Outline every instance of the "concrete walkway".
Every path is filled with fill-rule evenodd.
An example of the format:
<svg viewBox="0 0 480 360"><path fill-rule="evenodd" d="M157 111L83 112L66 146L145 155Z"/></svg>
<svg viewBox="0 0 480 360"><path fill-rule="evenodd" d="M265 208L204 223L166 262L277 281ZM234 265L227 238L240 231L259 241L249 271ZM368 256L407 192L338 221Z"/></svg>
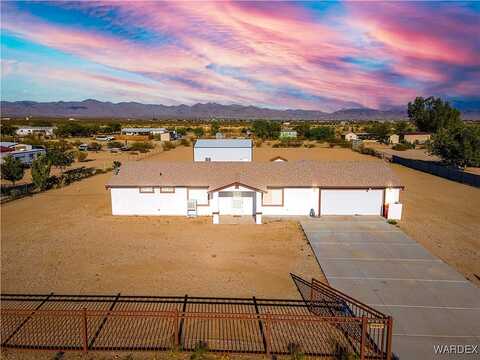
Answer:
<svg viewBox="0 0 480 360"><path fill-rule="evenodd" d="M401 360L452 359L480 359L480 290L444 262L432 255L419 244L410 238L395 226L387 224L382 217L323 217L318 219L304 218L300 221L319 263L332 286L383 312L393 316L394 326L393 351ZM477 354L447 355L435 355L434 346L442 344L453 345L470 345L477 346Z"/></svg>

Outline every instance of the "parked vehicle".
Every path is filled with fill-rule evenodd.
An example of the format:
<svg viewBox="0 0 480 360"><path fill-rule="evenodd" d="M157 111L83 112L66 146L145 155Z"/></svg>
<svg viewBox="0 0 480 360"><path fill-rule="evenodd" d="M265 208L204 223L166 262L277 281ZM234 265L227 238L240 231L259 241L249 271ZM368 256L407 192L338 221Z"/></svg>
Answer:
<svg viewBox="0 0 480 360"><path fill-rule="evenodd" d="M78 148L79 151L87 151L88 149L88 144L82 143L84 144L79 145Z"/></svg>
<svg viewBox="0 0 480 360"><path fill-rule="evenodd" d="M99 136L95 138L95 140L100 141L110 141L116 139L112 136Z"/></svg>

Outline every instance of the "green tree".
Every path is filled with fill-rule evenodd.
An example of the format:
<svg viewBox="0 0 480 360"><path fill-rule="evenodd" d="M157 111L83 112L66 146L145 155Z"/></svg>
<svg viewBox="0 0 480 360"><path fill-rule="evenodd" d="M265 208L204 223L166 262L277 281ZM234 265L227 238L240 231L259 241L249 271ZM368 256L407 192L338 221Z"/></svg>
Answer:
<svg viewBox="0 0 480 360"><path fill-rule="evenodd" d="M216 135L220 130L220 125L218 121L214 120L211 122L210 129L210 134L212 135Z"/></svg>
<svg viewBox="0 0 480 360"><path fill-rule="evenodd" d="M252 130L256 137L263 139L274 139L278 138L281 129L281 125L277 122L273 121L259 120L255 120L252 125Z"/></svg>
<svg viewBox="0 0 480 360"><path fill-rule="evenodd" d="M43 191L47 189L49 177L50 177L51 163L46 155L40 155L37 159L33 161L31 169L32 180L36 187Z"/></svg>
<svg viewBox="0 0 480 360"><path fill-rule="evenodd" d="M439 98L431 97L426 98L418 97L413 102L408 102L408 115L410 120L414 122L419 131L423 131L436 133L439 129L448 127L460 123L460 112L456 109L450 106L448 102Z"/></svg>
<svg viewBox="0 0 480 360"><path fill-rule="evenodd" d="M200 137L204 135L204 131L203 127L197 127L193 129L193 131L195 135L195 136Z"/></svg>
<svg viewBox="0 0 480 360"><path fill-rule="evenodd" d="M1 178L12 182L14 187L16 181L18 181L22 179L24 175L24 167L22 163L19 159L14 158L14 157L10 155L5 158L3 163L1 165Z"/></svg>
<svg viewBox="0 0 480 360"><path fill-rule="evenodd" d="M410 128L410 123L406 121L401 121L396 123L395 122L394 129L396 133L403 133L409 131L411 127Z"/></svg>
<svg viewBox="0 0 480 360"><path fill-rule="evenodd" d="M434 134L431 140L430 149L431 153L440 157L446 163L458 167L465 167L467 166L480 167L480 126L477 125L467 126L462 123L457 124L457 125L439 129L436 134Z"/></svg>
<svg viewBox="0 0 480 360"><path fill-rule="evenodd" d="M374 124L369 127L368 131L374 135L380 142L387 144L391 133L391 128L390 124L386 123L375 122Z"/></svg>
<svg viewBox="0 0 480 360"><path fill-rule="evenodd" d="M311 128L310 123L306 122L302 122L302 123L298 125L294 128L297 132L298 137L301 138L307 139L310 138L310 134Z"/></svg>
<svg viewBox="0 0 480 360"><path fill-rule="evenodd" d="M309 138L313 140L317 140L324 141L333 139L335 136L335 131L333 127L325 126L318 126L320 127L315 127L310 130Z"/></svg>
<svg viewBox="0 0 480 360"><path fill-rule="evenodd" d="M5 123L1 124L0 131L1 135L4 136L15 136L16 134L17 127L16 127L4 122Z"/></svg>
<svg viewBox="0 0 480 360"><path fill-rule="evenodd" d="M60 169L63 175L65 168L69 166L73 163L74 159L74 155L72 152L68 152L60 148L53 148L49 150L48 149L47 155L48 159L51 164L52 165Z"/></svg>

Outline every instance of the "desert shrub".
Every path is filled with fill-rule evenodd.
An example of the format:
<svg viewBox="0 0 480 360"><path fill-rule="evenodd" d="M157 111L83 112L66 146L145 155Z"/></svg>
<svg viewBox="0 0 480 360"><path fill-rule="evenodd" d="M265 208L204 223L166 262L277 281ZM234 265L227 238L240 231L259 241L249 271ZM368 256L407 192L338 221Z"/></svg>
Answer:
<svg viewBox="0 0 480 360"><path fill-rule="evenodd" d="M297 343L289 343L287 346L290 355L290 359L293 360L301 360L305 359L305 356L301 350L301 346Z"/></svg>
<svg viewBox="0 0 480 360"><path fill-rule="evenodd" d="M392 148L393 150L400 151L405 151L411 148L411 147L406 144L402 143L397 143L399 144L395 144Z"/></svg>
<svg viewBox="0 0 480 360"><path fill-rule="evenodd" d="M100 143L94 142L90 142L92 143L88 144L88 150L92 151L96 151L96 152L101 150L102 149L102 145Z"/></svg>
<svg viewBox="0 0 480 360"><path fill-rule="evenodd" d="M36 187L43 191L47 189L49 184L50 173L51 167L51 163L46 155L42 155L32 162L31 172L32 180Z"/></svg>
<svg viewBox="0 0 480 360"><path fill-rule="evenodd" d="M76 147L80 146L83 142L77 139L78 140L73 141L72 144Z"/></svg>
<svg viewBox="0 0 480 360"><path fill-rule="evenodd" d="M338 146L344 148L351 148L352 144L348 141L346 141L342 139L333 139L329 140L329 146L332 148L336 146Z"/></svg>
<svg viewBox="0 0 480 360"><path fill-rule="evenodd" d="M173 142L169 141L165 141L162 146L164 151L168 151L172 149L175 149L176 147L176 146Z"/></svg>
<svg viewBox="0 0 480 360"><path fill-rule="evenodd" d="M304 147L307 148L312 148L316 146L317 145L313 144L309 143L311 144L304 144Z"/></svg>
<svg viewBox="0 0 480 360"><path fill-rule="evenodd" d="M366 147L363 145L362 145L355 149L354 150L361 153L362 154L374 156L379 157L380 155L376 150L372 148Z"/></svg>
<svg viewBox="0 0 480 360"><path fill-rule="evenodd" d="M123 143L118 141L111 141L107 143L107 147L110 148L119 148L123 147Z"/></svg>
<svg viewBox="0 0 480 360"><path fill-rule="evenodd" d="M263 143L263 140L261 139L259 139L255 141L255 147L261 147Z"/></svg>
<svg viewBox="0 0 480 360"><path fill-rule="evenodd" d="M185 139L181 139L180 144L183 146L187 147L191 146L191 142L189 140Z"/></svg>
<svg viewBox="0 0 480 360"><path fill-rule="evenodd" d="M131 150L134 151L144 153L148 152L148 151L154 147L152 143L148 142L134 142L130 147Z"/></svg>
<svg viewBox="0 0 480 360"><path fill-rule="evenodd" d="M397 223L397 221L395 220L389 219L391 220L387 220L387 223L392 225L396 225Z"/></svg>
<svg viewBox="0 0 480 360"><path fill-rule="evenodd" d="M75 154L76 158L78 162L83 162L87 159L88 155L88 153L83 151L77 151Z"/></svg>
<svg viewBox="0 0 480 360"><path fill-rule="evenodd" d="M297 148L302 146L303 142L298 140L281 140L280 142L273 145L272 147L275 148L287 148L292 147Z"/></svg>
<svg viewBox="0 0 480 360"><path fill-rule="evenodd" d="M190 357L191 360L202 360L207 359L208 348L208 344L206 342L202 341L198 341L195 345L194 350Z"/></svg>

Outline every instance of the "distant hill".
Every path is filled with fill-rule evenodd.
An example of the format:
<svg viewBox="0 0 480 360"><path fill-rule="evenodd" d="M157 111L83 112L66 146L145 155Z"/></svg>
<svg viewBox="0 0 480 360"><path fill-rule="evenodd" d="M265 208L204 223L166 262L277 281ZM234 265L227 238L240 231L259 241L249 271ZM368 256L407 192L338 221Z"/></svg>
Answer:
<svg viewBox="0 0 480 360"><path fill-rule="evenodd" d="M284 120L382 120L395 120L406 119L406 109L397 107L387 110L378 110L365 108L345 109L330 113L319 111L303 110L299 109L291 110L278 110L253 106L233 105L222 105L215 103L200 103L190 106L185 105L169 106L158 104L144 104L136 102L124 102L116 103L99 101L91 99L78 102L45 102L23 101L10 102L6 101L1 102L1 112L3 117L23 117L27 116L48 117L100 118L163 119L167 118L186 119L209 119L213 118L228 119L261 119ZM468 114L477 116L480 112L473 109L468 109Z"/></svg>

